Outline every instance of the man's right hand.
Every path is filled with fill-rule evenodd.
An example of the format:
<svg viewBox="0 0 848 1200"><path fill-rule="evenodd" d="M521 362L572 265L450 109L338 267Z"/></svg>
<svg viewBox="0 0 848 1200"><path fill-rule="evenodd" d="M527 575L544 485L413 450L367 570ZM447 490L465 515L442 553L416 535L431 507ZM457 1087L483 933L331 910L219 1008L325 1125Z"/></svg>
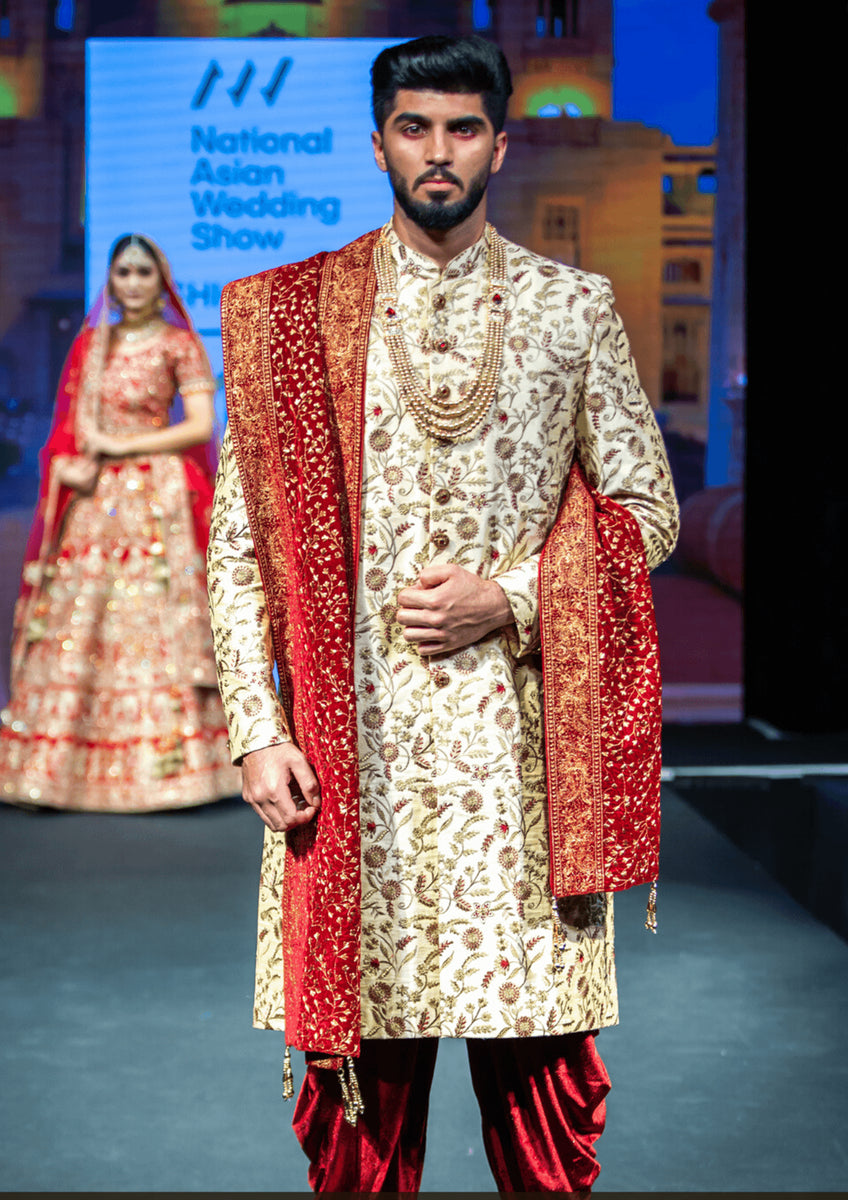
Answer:
<svg viewBox="0 0 848 1200"><path fill-rule="evenodd" d="M305 755L292 743L282 743L246 753L242 761L243 798L257 813L268 828L276 832L283 832L307 824L314 818L320 807L320 785Z"/></svg>

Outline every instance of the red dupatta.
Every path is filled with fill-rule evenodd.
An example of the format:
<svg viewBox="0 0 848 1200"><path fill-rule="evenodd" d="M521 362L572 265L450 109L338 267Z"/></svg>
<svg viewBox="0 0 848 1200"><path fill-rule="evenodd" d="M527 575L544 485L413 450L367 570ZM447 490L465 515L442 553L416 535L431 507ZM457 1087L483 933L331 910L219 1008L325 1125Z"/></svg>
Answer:
<svg viewBox="0 0 848 1200"><path fill-rule="evenodd" d="M375 233L332 255L322 255L226 285L222 299L222 329L230 430L266 598L286 715L299 745L312 764L322 787L321 819L287 836L283 905L286 1043L336 1056L359 1053L360 868L358 739L353 674L353 613L359 509L359 472L366 352L374 285L371 262Z"/></svg>
<svg viewBox="0 0 848 1200"><path fill-rule="evenodd" d="M620 890L657 879L659 861L661 754L661 685L658 642L648 570L641 533L635 517L623 506L589 486L579 462L573 462L557 520L543 547L539 571L539 595L552 893L555 897Z"/></svg>

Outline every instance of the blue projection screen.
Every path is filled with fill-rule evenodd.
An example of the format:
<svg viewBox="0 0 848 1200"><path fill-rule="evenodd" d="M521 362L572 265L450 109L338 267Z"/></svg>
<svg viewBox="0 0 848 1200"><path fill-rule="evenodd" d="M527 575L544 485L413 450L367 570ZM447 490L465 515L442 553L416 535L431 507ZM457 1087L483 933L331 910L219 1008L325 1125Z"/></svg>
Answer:
<svg viewBox="0 0 848 1200"><path fill-rule="evenodd" d="M89 304L103 280L109 248L117 236L134 230L152 237L169 257L177 283L219 376L221 371L219 302L222 286L230 280L340 246L386 221L392 208L386 177L376 168L371 154L370 65L377 53L393 41L369 39L132 39L91 39L87 44L86 276Z"/></svg>

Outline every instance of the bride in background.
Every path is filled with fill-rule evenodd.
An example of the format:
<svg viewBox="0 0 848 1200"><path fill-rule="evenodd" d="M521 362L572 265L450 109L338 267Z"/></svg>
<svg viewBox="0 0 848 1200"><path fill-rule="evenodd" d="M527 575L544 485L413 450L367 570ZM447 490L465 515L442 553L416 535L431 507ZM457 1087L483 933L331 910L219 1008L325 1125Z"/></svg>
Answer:
<svg viewBox="0 0 848 1200"><path fill-rule="evenodd" d="M148 239L134 233L120 238L111 250L107 280L72 347L60 380L51 435L42 453L40 495L27 549L13 630L11 696L0 732L0 800L28 806L126 813L197 805L241 792L240 773L230 762L225 721L217 689L207 610L204 564L214 479L214 384L208 360L175 287L164 254ZM183 412L172 424L168 419L178 391Z"/></svg>

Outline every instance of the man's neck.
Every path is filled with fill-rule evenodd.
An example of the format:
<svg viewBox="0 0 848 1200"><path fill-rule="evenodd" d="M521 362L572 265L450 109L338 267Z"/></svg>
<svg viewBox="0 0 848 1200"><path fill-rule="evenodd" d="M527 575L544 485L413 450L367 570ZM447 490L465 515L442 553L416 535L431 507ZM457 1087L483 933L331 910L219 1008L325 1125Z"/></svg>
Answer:
<svg viewBox="0 0 848 1200"><path fill-rule="evenodd" d="M412 249L434 260L441 270L452 259L479 240L483 233L486 219L485 197L475 210L460 224L448 230L431 230L422 228L410 219L395 201L392 223L394 231L401 241Z"/></svg>

